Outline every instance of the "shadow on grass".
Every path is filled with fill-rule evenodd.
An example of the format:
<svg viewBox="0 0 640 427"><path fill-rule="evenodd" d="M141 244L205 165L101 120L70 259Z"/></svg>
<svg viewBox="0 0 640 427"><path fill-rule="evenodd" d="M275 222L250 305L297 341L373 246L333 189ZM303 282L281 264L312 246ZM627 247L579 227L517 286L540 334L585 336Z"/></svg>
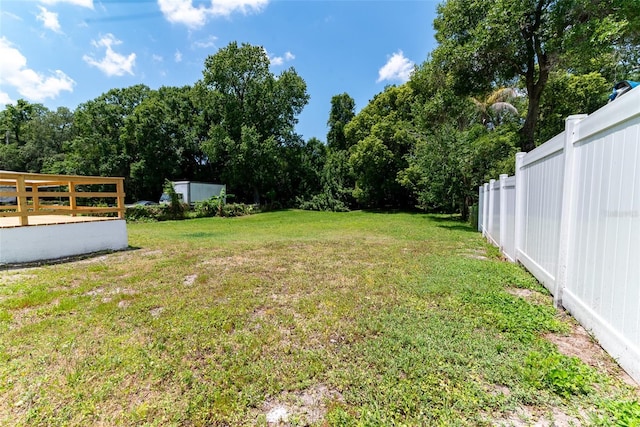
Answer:
<svg viewBox="0 0 640 427"><path fill-rule="evenodd" d="M420 210L407 208L405 209L394 209L390 208L388 209L362 209L362 213L363 212L374 214L387 214L385 215L394 214L401 214L418 215L422 215L425 217L429 216L425 212Z"/></svg>
<svg viewBox="0 0 640 427"><path fill-rule="evenodd" d="M433 221L437 223L437 227L451 230L477 233L477 231L468 221L463 221L460 215L456 214L430 214L426 216Z"/></svg>
<svg viewBox="0 0 640 427"><path fill-rule="evenodd" d="M0 264L0 272L5 271L39 267L62 264L71 263L95 258L114 253L138 250L142 248L138 247L129 246L125 249L121 250L106 250L71 256L52 259L33 261L21 263L10 263Z"/></svg>
<svg viewBox="0 0 640 427"><path fill-rule="evenodd" d="M429 219L437 224L436 227L452 230L470 232L476 233L477 231L469 222L463 221L460 214L449 214L427 213L423 211L415 209L363 209L362 211L367 213L391 215L392 214L398 214L419 215L426 219Z"/></svg>
<svg viewBox="0 0 640 427"><path fill-rule="evenodd" d="M470 232L477 233L477 229L476 231L471 225L463 225L464 223L460 224L454 225L456 224L448 225L437 225L437 227L452 230Z"/></svg>

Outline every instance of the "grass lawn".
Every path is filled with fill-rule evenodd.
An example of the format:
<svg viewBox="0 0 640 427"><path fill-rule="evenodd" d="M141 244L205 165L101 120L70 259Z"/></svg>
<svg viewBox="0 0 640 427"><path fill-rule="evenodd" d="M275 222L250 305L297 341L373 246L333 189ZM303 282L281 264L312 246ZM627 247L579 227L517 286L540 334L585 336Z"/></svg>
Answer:
<svg viewBox="0 0 640 427"><path fill-rule="evenodd" d="M211 218L174 222L128 224L129 242L134 249L66 263L0 272L0 425L175 425L200 426L255 425L381 426L402 425L551 425L629 425L640 412L637 389L623 383L620 370L600 350L590 351L589 364L561 353L556 345L577 329L571 318L553 308L550 295L524 269L504 261L471 227L446 217L404 213L323 213L284 211L231 219Z"/></svg>

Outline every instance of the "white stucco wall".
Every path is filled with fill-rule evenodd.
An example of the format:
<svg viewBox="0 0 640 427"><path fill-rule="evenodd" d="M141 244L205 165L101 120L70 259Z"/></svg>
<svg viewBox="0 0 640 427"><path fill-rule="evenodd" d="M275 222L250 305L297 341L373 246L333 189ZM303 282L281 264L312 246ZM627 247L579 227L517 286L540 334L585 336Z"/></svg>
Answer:
<svg viewBox="0 0 640 427"><path fill-rule="evenodd" d="M0 228L0 264L28 262L52 259L106 250L120 250L128 248L128 239L125 219L100 221L6 228Z"/></svg>

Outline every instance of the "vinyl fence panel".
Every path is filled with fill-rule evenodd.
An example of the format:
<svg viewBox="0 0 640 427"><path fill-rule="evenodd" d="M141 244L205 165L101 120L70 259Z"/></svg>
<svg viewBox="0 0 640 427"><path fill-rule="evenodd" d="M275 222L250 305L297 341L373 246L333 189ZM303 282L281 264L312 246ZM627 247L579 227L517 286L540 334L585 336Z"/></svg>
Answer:
<svg viewBox="0 0 640 427"><path fill-rule="evenodd" d="M484 186L480 186L479 189L478 215L478 231L483 233L484 225L484 215L485 195Z"/></svg>
<svg viewBox="0 0 640 427"><path fill-rule="evenodd" d="M528 153L524 160L520 172L523 176L523 186L519 194L522 199L524 220L523 225L521 246L517 248L517 259L531 271L551 291L555 285L555 277L557 270L558 248L562 206L562 195L564 160L564 142L565 134L562 133L545 144Z"/></svg>
<svg viewBox="0 0 640 427"><path fill-rule="evenodd" d="M489 184L489 214L488 223L489 221L488 230L488 237L496 246L500 246L500 196L500 182L497 180L491 180Z"/></svg>
<svg viewBox="0 0 640 427"><path fill-rule="evenodd" d="M580 123L580 128L586 129L585 134L574 145L573 181L575 182L569 221L572 225L566 283L563 290L563 304L582 323L595 334L603 346L624 366L638 365L640 360L640 116L640 96L636 96L636 103L623 103L624 97L610 105L608 110L600 110ZM627 369L636 372L635 377L640 376L640 365ZM617 123L611 123L611 115L617 119Z"/></svg>
<svg viewBox="0 0 640 427"><path fill-rule="evenodd" d="M554 302L565 307L585 327L631 376L640 382L640 88L636 88L589 116L584 115L572 116L567 119L565 131L529 153L519 153L516 157L516 177L501 176L500 181L492 181L479 189L483 205L483 234L501 249L507 258L520 262L554 295Z"/></svg>
<svg viewBox="0 0 640 427"><path fill-rule="evenodd" d="M515 176L509 177L505 175L501 182L501 197L504 201L501 205L501 241L501 247L504 254L510 261L515 261L516 257L515 248L515 222L516 200L516 180Z"/></svg>

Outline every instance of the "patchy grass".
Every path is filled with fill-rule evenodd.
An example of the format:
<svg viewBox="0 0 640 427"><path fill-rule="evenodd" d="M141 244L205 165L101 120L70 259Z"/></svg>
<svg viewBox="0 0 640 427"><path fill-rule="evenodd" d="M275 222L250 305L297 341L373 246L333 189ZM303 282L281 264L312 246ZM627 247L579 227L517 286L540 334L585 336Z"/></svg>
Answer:
<svg viewBox="0 0 640 427"><path fill-rule="evenodd" d="M605 369L562 354L549 338L569 335L574 326L570 318L554 310L547 292L525 270L505 262L470 227L446 217L401 213L329 213L285 211L231 219L211 218L174 222L129 224L129 242L133 250L63 264L0 272L0 425L326 425L330 426L373 425L509 425L548 424L619 425L638 413L637 390L620 380L620 370L609 359Z"/></svg>

